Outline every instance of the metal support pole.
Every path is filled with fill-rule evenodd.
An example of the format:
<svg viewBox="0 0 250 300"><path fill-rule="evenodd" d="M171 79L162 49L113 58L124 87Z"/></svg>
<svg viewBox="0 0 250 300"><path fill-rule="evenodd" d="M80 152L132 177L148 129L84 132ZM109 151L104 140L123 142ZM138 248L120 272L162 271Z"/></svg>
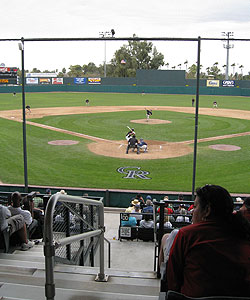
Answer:
<svg viewBox="0 0 250 300"><path fill-rule="evenodd" d="M104 76L106 79L106 39L104 42Z"/></svg>
<svg viewBox="0 0 250 300"><path fill-rule="evenodd" d="M229 50L230 46L229 43L229 35L228 37L226 49L227 49L226 65L226 74L225 79L228 80L229 78Z"/></svg>
<svg viewBox="0 0 250 300"><path fill-rule="evenodd" d="M201 43L201 39L202 38L198 37L198 45L197 64L197 74L196 97L196 101L195 120L195 128L194 145L194 149L193 168L193 173L192 192L192 200L194 200L195 185L196 179L196 169L197 151L197 147L198 129L198 123L199 105L199 94L200 68L200 55Z"/></svg>
<svg viewBox="0 0 250 300"><path fill-rule="evenodd" d="M19 48L21 51L21 55L22 75L22 103L23 123L23 149L24 169L24 178L25 188L25 192L28 193L28 181L27 162L27 153L26 134L26 115L25 111L26 107L25 102L25 79L24 60L24 39L22 36L21 41L20 45L19 43Z"/></svg>
<svg viewBox="0 0 250 300"><path fill-rule="evenodd" d="M103 206L99 206L99 225L102 230L102 232L100 236L100 250L99 248L100 256L100 271L98 275L96 276L95 281L102 282L107 282L108 280L108 276L104 274L104 208Z"/></svg>

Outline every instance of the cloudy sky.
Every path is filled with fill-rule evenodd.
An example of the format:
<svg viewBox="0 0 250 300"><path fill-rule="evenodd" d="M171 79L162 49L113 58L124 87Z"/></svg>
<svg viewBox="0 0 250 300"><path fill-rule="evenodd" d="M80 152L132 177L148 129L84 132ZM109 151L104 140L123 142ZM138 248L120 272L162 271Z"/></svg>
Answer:
<svg viewBox="0 0 250 300"><path fill-rule="evenodd" d="M104 1L98 0L45 0L41 1L33 0L1 0L1 16L0 20L1 30L0 39L59 37L73 38L98 37L100 32L109 31L113 28L116 32L115 37L131 37L134 33L140 37L165 37L196 38L200 36L204 38L222 38L222 32L234 32L234 38L249 38L250 24L250 0L244 0L160 0L156 1L148 0L108 0ZM34 66L40 71L67 68L71 65L93 62L98 65L104 62L104 41L88 42L25 42L25 69L31 70ZM164 54L165 63L169 63L169 68L182 64L181 68L185 70L184 61L188 60L188 67L197 61L197 42L153 42L157 49ZM226 51L223 47L223 41L203 41L201 45L201 63L203 67L203 71L217 62L222 71L222 66L226 64ZM233 41L234 47L230 50L229 65L235 63L236 67L234 71L241 72L238 66L243 65L243 73L247 74L250 70L250 42L243 42ZM5 63L6 66L15 66L20 67L21 61L17 42L0 42L0 63ZM110 41L106 43L106 61L109 62L115 51L128 42ZM234 69L230 67L230 74Z"/></svg>

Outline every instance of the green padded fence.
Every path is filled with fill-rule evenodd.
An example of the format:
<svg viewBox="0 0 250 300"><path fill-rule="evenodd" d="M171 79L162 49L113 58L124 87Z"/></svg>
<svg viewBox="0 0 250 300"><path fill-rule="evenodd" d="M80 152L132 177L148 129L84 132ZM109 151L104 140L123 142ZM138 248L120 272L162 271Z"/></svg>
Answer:
<svg viewBox="0 0 250 300"><path fill-rule="evenodd" d="M88 85L84 86L72 85L43 85L33 86L25 85L25 92L87 92L122 93L139 93L146 92L144 93L163 94L183 94L192 95L196 94L196 87L194 86L172 87L168 86L142 86L108 85ZM246 96L250 96L250 88L226 87L208 87L200 86L200 95L215 95ZM0 93L13 93L14 91L21 94L21 86L0 86Z"/></svg>

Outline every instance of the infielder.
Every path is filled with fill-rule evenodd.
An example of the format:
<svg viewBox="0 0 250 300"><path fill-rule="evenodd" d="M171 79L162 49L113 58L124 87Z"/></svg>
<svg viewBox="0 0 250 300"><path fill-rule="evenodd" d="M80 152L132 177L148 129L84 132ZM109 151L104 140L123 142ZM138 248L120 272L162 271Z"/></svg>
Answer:
<svg viewBox="0 0 250 300"><path fill-rule="evenodd" d="M28 110L30 114L31 113L31 109L29 105L26 106L27 112Z"/></svg>

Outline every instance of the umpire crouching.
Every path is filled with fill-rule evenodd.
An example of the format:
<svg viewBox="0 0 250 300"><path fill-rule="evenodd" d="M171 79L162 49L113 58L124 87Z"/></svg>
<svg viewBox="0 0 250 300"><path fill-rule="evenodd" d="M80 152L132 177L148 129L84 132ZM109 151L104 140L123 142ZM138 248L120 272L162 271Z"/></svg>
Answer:
<svg viewBox="0 0 250 300"><path fill-rule="evenodd" d="M127 148L126 153L127 155L130 148L133 148L133 152L136 147L137 151L137 154L141 153L140 152L138 144L138 140L137 140L135 135L134 135L129 139Z"/></svg>

